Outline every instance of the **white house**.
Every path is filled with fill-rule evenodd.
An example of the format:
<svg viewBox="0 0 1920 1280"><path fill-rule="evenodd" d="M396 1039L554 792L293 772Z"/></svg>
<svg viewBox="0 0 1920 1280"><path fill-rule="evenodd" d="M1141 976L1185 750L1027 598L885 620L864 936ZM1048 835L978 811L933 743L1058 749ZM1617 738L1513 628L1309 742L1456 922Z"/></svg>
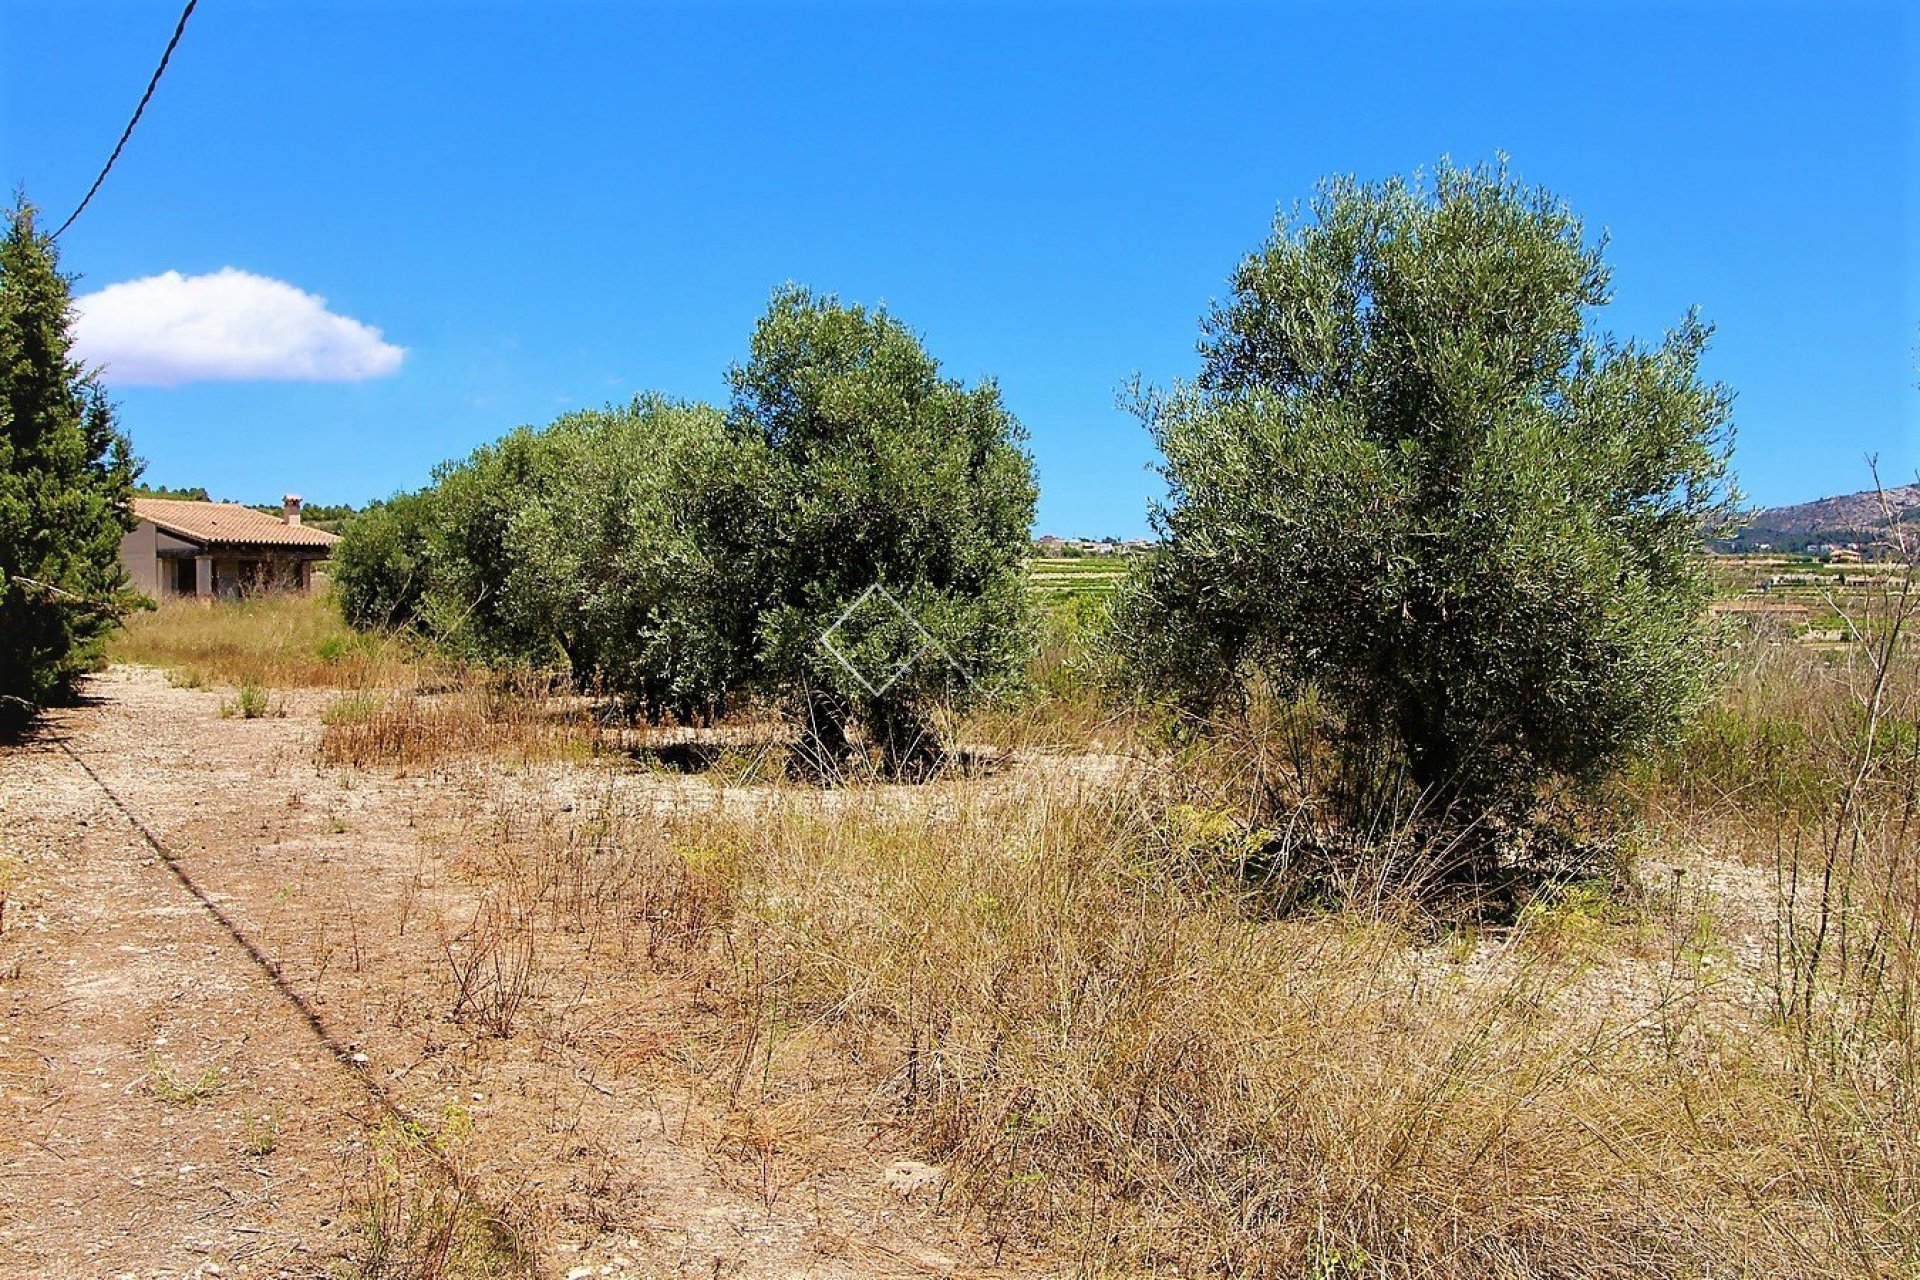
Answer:
<svg viewBox="0 0 1920 1280"><path fill-rule="evenodd" d="M338 535L301 525L301 498L287 494L281 518L239 504L136 497L133 506L138 525L122 537L121 556L135 588L156 599L182 596L213 597L265 591L310 591L314 563L327 561Z"/></svg>

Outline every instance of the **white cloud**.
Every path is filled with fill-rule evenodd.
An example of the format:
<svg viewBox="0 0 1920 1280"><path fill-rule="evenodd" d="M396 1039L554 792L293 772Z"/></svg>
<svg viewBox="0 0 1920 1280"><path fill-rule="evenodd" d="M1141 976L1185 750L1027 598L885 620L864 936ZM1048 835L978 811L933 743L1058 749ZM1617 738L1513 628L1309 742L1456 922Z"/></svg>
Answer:
<svg viewBox="0 0 1920 1280"><path fill-rule="evenodd" d="M400 365L406 351L383 340L380 329L327 310L324 299L282 281L228 267L208 275L186 276L174 271L109 286L76 299L75 353L88 364L106 364L106 378L111 384L172 386L187 382L263 380L356 381L392 374Z"/></svg>

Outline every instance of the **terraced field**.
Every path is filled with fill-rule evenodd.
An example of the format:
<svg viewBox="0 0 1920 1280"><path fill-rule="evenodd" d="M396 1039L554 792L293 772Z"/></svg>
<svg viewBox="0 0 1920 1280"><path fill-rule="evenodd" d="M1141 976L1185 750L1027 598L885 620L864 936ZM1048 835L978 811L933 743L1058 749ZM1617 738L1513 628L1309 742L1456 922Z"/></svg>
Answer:
<svg viewBox="0 0 1920 1280"><path fill-rule="evenodd" d="M1036 596L1044 602L1103 597L1118 587L1131 562L1131 558L1123 555L1080 557L1035 557L1029 561L1030 585Z"/></svg>
<svg viewBox="0 0 1920 1280"><path fill-rule="evenodd" d="M1846 626L1842 614L1861 615L1888 584L1900 578L1905 566L1887 563L1831 564L1802 557L1772 556L1717 556L1714 561L1715 611L1720 614L1773 616L1794 627L1802 639L1819 642L1840 640Z"/></svg>
<svg viewBox="0 0 1920 1280"><path fill-rule="evenodd" d="M1716 556L1713 562L1715 609L1717 613L1776 617L1794 627L1803 638L1816 641L1839 638L1833 633L1845 630L1840 611L1859 613L1887 581L1898 576L1901 566L1886 564L1829 564L1802 557L1770 556ZM1102 598L1117 588L1134 562L1133 556L1034 557L1029 562L1030 586L1038 600L1048 604Z"/></svg>

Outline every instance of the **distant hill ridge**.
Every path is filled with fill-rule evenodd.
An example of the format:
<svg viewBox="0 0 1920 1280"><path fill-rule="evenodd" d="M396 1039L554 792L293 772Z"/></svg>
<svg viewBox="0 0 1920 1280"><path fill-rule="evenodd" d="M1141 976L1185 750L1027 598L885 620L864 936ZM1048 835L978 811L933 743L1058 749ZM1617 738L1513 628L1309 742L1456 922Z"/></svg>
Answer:
<svg viewBox="0 0 1920 1280"><path fill-rule="evenodd" d="M1889 487L1882 493L1870 490L1784 506L1756 509L1734 541L1746 548L1765 543L1781 550L1824 542L1846 542L1872 538L1889 526L1889 511L1895 521L1909 522L1920 521L1920 483Z"/></svg>
<svg viewBox="0 0 1920 1280"><path fill-rule="evenodd" d="M1920 513L1920 483L1886 488L1884 509L1879 492L1869 490L1792 505L1759 509L1754 514L1752 525L1790 533L1815 533L1827 531L1875 530L1886 526L1888 508L1896 519L1911 519Z"/></svg>

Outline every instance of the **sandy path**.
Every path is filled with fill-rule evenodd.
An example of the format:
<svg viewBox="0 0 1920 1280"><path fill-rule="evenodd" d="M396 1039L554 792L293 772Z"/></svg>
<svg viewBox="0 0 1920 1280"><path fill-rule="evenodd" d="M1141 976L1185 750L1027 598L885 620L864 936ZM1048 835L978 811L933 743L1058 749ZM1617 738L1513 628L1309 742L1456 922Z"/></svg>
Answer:
<svg viewBox="0 0 1920 1280"><path fill-rule="evenodd" d="M346 1243L341 1175L369 1117L368 1099L216 921L188 895L87 774L56 745L55 734L94 746L103 712L85 709L54 716L39 739L0 756L0 845L15 880L1 944L0 1031L0 1275L321 1274Z"/></svg>
<svg viewBox="0 0 1920 1280"><path fill-rule="evenodd" d="M477 910L477 888L460 874L460 825L500 794L511 804L565 803L548 778L480 779L470 769L404 777L316 766L319 695L289 698L285 716L249 721L220 716L221 694L172 688L154 671L118 668L92 682L90 705L50 715L38 737L0 750L0 867L13 884L0 935L0 1275L334 1275L365 1256L370 1152L392 1150L379 1094L443 1138L472 1194L513 1223L541 1275L842 1276L984 1274L963 1234L928 1206L889 1193L885 1128L811 1136L800 1105L795 1155L744 1141L767 1117L735 1108L710 1085L725 1059L729 1012L691 984L628 962L596 937L555 940L547 981L512 1037L487 1036L453 1017L444 943ZM155 854L101 784L156 837L232 931ZM619 785L709 794L704 781L621 778ZM234 935L239 934L281 975L283 991ZM583 768L573 786L604 785Z"/></svg>

